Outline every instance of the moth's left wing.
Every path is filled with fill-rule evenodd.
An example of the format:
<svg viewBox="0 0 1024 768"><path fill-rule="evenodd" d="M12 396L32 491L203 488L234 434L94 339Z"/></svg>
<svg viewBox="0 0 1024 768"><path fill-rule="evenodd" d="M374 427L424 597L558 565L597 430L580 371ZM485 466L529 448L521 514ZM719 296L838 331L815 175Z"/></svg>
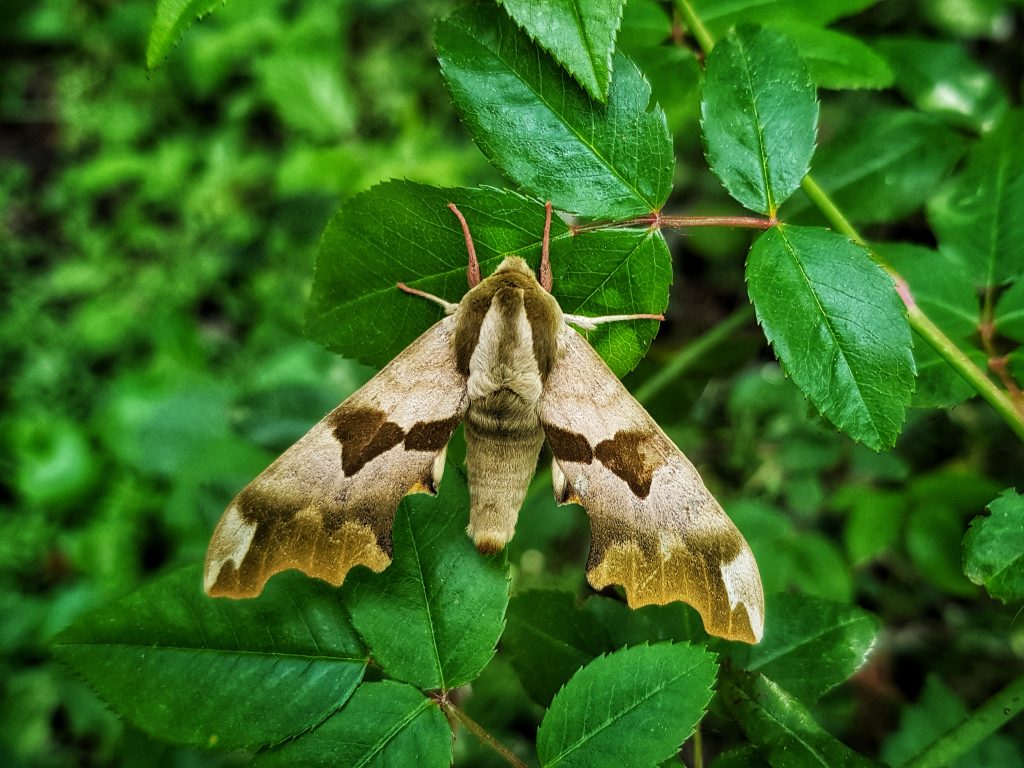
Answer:
<svg viewBox="0 0 1024 768"><path fill-rule="evenodd" d="M379 572L391 562L391 521L403 496L411 492L433 492L443 469L445 447L467 408L466 379L457 369L452 342L456 318L448 316L427 330L374 377L315 426L236 496L218 523L207 552L205 578L206 591L214 596L249 597L259 594L270 575L292 567L338 586L352 567L361 564Z"/></svg>
<svg viewBox="0 0 1024 768"><path fill-rule="evenodd" d="M587 569L588 579L595 589L621 583L631 607L681 600L697 608L709 633L729 639L758 643L763 631L763 590L753 554L741 534L707 489L696 470L577 332L565 325L559 334L559 356L545 384L541 402L541 421L552 452L555 492L558 503L578 503L586 508L591 522L592 544Z"/></svg>

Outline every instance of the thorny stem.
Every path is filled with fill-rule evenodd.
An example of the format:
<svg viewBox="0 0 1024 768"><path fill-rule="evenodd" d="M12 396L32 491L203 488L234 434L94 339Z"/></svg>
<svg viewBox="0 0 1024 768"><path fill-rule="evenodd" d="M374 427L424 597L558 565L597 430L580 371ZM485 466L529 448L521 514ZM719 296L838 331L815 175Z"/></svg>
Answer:
<svg viewBox="0 0 1024 768"><path fill-rule="evenodd" d="M835 229L866 249L873 260L885 269L893 279L898 293L906 306L910 327L926 342L955 370L970 383L975 390L1003 419L1020 439L1024 442L1024 405L1018 405L983 372L920 308L914 300L908 284L868 243L830 197L808 174L801 183L803 190ZM714 47L714 40L687 0L675 0L675 5L706 55ZM999 362L997 358L995 370L998 374Z"/></svg>
<svg viewBox="0 0 1024 768"><path fill-rule="evenodd" d="M445 696L434 697L449 717L457 720L483 744L489 747L510 765L516 768L528 768L526 763L519 758L507 747L497 740L494 736L455 705Z"/></svg>
<svg viewBox="0 0 1024 768"><path fill-rule="evenodd" d="M948 731L922 750L914 757L902 764L901 768L937 768L948 765L959 756L963 754L994 732L1024 709L1024 676L1021 676L1002 689Z"/></svg>
<svg viewBox="0 0 1024 768"><path fill-rule="evenodd" d="M981 317L978 325L978 329L983 348L988 358L988 368L1001 380L1017 410L1024 414L1024 394L1008 368L1008 358L1000 353L996 346L995 337L994 304L995 292L991 285L985 290Z"/></svg>
<svg viewBox="0 0 1024 768"><path fill-rule="evenodd" d="M778 223L774 218L747 216L685 216L663 215L659 213L654 213L628 220L591 222L570 227L573 234L597 230L616 228L645 227L652 229L675 229L699 227L728 227L766 230Z"/></svg>

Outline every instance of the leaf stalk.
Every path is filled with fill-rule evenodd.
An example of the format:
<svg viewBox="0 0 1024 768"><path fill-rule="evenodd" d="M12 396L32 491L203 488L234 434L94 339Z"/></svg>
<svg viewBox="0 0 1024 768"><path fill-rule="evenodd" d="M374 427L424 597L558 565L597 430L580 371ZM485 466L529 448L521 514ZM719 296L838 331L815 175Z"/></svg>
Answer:
<svg viewBox="0 0 1024 768"><path fill-rule="evenodd" d="M506 746L500 742L488 731L445 697L438 697L437 701L449 717L457 720L484 745L492 749L508 764L517 768L528 768L527 764L520 759Z"/></svg>
<svg viewBox="0 0 1024 768"><path fill-rule="evenodd" d="M711 52L715 42L713 37L693 8L688 0L676 0L675 5L684 23L691 32L705 55Z"/></svg>

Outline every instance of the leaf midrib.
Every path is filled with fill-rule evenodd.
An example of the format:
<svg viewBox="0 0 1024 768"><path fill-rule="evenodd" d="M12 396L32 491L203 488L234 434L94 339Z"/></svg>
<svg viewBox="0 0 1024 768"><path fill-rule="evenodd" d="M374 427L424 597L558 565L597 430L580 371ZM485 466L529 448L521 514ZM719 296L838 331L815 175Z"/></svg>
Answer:
<svg viewBox="0 0 1024 768"><path fill-rule="evenodd" d="M739 686L733 685L733 688L742 694L751 705L755 707L779 727L780 730L790 735L812 755L818 762L818 763L826 768L831 768L824 755L814 746L807 741L796 731L785 722L776 716L767 708L763 706L757 701L746 691Z"/></svg>
<svg viewBox="0 0 1024 768"><path fill-rule="evenodd" d="M742 40L737 37L736 42L741 54L741 61L755 126L759 148L759 157L765 193L765 199L769 215L773 216L777 210L775 203L770 181L770 174L768 166L768 155L766 147L754 89L754 85L750 68L750 63L746 48Z"/></svg>
<svg viewBox="0 0 1024 768"><path fill-rule="evenodd" d="M816 633L798 638L793 642L777 649L774 653L766 655L747 668L750 671L757 671L800 648L823 638L832 633L850 626L856 623L864 621L864 617L854 615L841 622L822 629Z"/></svg>
<svg viewBox="0 0 1024 768"><path fill-rule="evenodd" d="M997 284L995 273L999 253L998 244L999 239L1002 205L1006 184L1007 167L1009 162L1009 153L1003 141L998 155L993 194L994 203L989 209L990 216L988 231L988 251L986 255L987 277L987 287L991 287Z"/></svg>
<svg viewBox="0 0 1024 768"><path fill-rule="evenodd" d="M604 155L594 146L548 102L538 90L526 80L523 74L501 55L501 51L488 49L483 43L471 34L470 30L462 27L462 31L471 42L477 44L481 50L490 55L506 66L529 91L534 94L538 101L568 129L614 177L618 179L627 190L638 200L649 207L653 211L657 209L656 205L652 202L618 171Z"/></svg>
<svg viewBox="0 0 1024 768"><path fill-rule="evenodd" d="M787 253L791 258L805 284L807 290L813 300L835 345L849 374L859 402L873 429L875 438L882 443L883 436L881 431L862 391L861 384L852 367L846 350L841 343L830 317L822 304L810 278L804 269L803 265L785 232L784 227L777 227Z"/></svg>
<svg viewBox="0 0 1024 768"><path fill-rule="evenodd" d="M274 651L259 651L243 649L211 648L119 642L56 642L53 647L66 649L83 648L138 649L150 652L209 653L230 656L240 656L263 657L274 659L299 659L312 662L368 663L367 656L340 656L294 653L285 653Z"/></svg>
<svg viewBox="0 0 1024 768"><path fill-rule="evenodd" d="M391 741L426 709L430 705L430 701L424 697L418 705L412 712L408 713L400 720L377 741L371 745L371 749L366 752L361 760L352 767L354 768L361 768L368 765L370 760L380 754Z"/></svg>
<svg viewBox="0 0 1024 768"><path fill-rule="evenodd" d="M443 691L447 690L444 672L443 668L434 625L434 620L426 585L426 574L423 568L418 545L410 521L409 524L410 538L417 569L420 577L419 582L421 588L428 627L430 634L431 644L436 662L436 668L438 672L439 686Z"/></svg>
<svg viewBox="0 0 1024 768"><path fill-rule="evenodd" d="M553 766L586 743L594 738L601 732L620 720L641 705L673 684L692 673L697 668L695 664L674 677L667 680L653 689L649 689L644 696L635 701L629 707L617 711L614 718L605 720L596 728L583 734L578 740L559 753L549 762L544 763L546 768Z"/></svg>

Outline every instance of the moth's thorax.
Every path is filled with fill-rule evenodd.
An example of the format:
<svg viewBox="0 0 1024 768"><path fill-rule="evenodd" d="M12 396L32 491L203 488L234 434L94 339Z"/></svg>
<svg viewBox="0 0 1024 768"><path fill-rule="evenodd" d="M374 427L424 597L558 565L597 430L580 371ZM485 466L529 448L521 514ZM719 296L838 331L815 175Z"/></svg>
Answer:
<svg viewBox="0 0 1024 768"><path fill-rule="evenodd" d="M475 356L481 370L484 363L498 363L503 368L508 364L520 371L528 367L525 352L529 352L542 381L546 379L555 360L558 334L562 324L562 313L556 300L542 288L527 263L517 256L508 256L494 273L484 279L464 296L457 311L454 342L458 367L464 375L471 376L470 364Z"/></svg>

